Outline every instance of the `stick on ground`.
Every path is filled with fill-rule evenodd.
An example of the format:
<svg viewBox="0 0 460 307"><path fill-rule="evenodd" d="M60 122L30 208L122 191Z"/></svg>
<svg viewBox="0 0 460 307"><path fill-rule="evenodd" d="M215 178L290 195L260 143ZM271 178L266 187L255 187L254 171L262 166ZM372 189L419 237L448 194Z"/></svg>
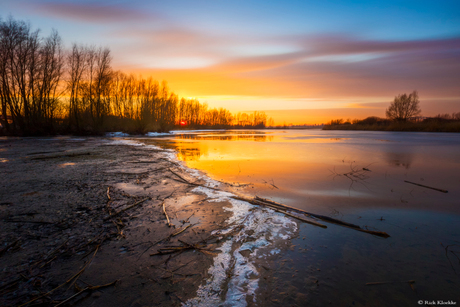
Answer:
<svg viewBox="0 0 460 307"><path fill-rule="evenodd" d="M438 191L444 193L448 193L448 191L443 189L440 189L424 185L416 183L410 181L404 180L404 182L408 183L422 187Z"/></svg>
<svg viewBox="0 0 460 307"><path fill-rule="evenodd" d="M121 210L117 212L112 215L106 217L106 218L103 219L106 220L108 219L116 216L123 212L132 208L150 199L150 197L147 197Z"/></svg>
<svg viewBox="0 0 460 307"><path fill-rule="evenodd" d="M171 224L168 216L165 209L165 205L163 201L162 205L164 214L165 214L167 221L167 225L170 227L173 225Z"/></svg>

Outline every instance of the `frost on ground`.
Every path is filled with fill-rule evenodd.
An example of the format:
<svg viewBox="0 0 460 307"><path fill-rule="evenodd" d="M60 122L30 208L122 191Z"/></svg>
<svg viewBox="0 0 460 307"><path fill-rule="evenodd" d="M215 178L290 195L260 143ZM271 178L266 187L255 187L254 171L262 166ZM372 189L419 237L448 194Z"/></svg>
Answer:
<svg viewBox="0 0 460 307"><path fill-rule="evenodd" d="M198 289L196 297L185 302L182 306L247 306L247 300L249 299L255 302L255 292L258 287L259 273L256 267L257 258L262 258L279 253L281 245L287 240L292 238L297 229L297 224L290 219L269 209L256 207L246 202L230 198L231 193L217 191L202 187L197 187L192 192L205 194L216 202L229 201L233 206L224 208L234 214L227 220L228 228L213 234L218 235L233 234L217 249L221 251L214 259L214 263L208 270L210 276L202 286Z"/></svg>

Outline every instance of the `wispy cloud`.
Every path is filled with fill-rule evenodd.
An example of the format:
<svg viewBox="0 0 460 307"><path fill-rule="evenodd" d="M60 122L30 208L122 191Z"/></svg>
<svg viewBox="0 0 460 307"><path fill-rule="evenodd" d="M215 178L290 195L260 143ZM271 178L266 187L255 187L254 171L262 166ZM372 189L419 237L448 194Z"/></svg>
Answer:
<svg viewBox="0 0 460 307"><path fill-rule="evenodd" d="M30 4L34 10L38 11L42 14L54 17L63 18L67 18L79 21L95 23L110 23L134 21L145 20L154 17L141 11L132 9L124 6L116 6L112 4L106 4L106 5L95 3L69 3L53 1L49 1L43 2L37 1Z"/></svg>

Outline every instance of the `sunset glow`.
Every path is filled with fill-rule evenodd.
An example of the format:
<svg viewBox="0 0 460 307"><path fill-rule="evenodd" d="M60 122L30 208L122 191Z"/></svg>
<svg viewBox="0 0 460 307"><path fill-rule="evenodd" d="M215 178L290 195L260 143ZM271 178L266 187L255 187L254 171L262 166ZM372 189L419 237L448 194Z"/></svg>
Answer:
<svg viewBox="0 0 460 307"><path fill-rule="evenodd" d="M433 1L386 1L384 5L377 1L334 1L323 4L302 1L276 2L250 1L215 2L205 1L171 1L147 3L139 1L17 1L5 0L0 5L0 16L3 20L10 14L16 18L28 20L46 35L55 27L68 47L72 42L109 47L112 53L114 68L130 73L167 81L170 88L181 97L192 97L208 103L210 107L223 107L233 112L261 110L274 118L276 123L317 124L336 117L347 118L362 118L373 115L384 117L385 109L397 94L419 90L422 112L426 116L460 111L460 5L458 1L445 1L441 3Z"/></svg>

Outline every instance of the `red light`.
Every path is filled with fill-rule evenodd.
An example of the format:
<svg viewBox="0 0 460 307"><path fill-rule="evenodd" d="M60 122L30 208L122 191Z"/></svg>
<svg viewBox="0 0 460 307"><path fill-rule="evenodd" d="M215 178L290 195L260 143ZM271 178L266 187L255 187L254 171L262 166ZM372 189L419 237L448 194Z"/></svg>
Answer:
<svg viewBox="0 0 460 307"><path fill-rule="evenodd" d="M181 126L185 126L187 124L186 121L180 121L180 124Z"/></svg>

